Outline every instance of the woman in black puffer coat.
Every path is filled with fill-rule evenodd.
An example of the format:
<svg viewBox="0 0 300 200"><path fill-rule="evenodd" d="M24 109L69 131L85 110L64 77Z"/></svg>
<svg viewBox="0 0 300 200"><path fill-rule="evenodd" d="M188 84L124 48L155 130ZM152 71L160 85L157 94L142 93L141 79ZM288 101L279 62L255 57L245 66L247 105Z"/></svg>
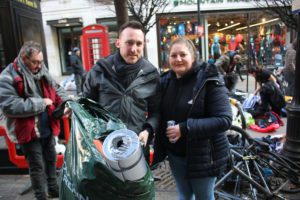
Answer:
<svg viewBox="0 0 300 200"><path fill-rule="evenodd" d="M228 97L228 91L225 86L223 80L219 77L217 69L214 65L209 65L196 62L197 56L195 47L191 41L184 38L178 38L171 43L169 60L172 70L162 75L161 82L162 86L161 115L160 128L155 138L155 151L154 162L162 161L167 154L172 172L175 179L179 196L179 199L191 199L194 195L197 199L214 200L214 187L217 176L225 169L228 157L229 146L225 131L231 127L232 117L231 109ZM175 121L175 126L167 127L167 123L170 119Z"/></svg>

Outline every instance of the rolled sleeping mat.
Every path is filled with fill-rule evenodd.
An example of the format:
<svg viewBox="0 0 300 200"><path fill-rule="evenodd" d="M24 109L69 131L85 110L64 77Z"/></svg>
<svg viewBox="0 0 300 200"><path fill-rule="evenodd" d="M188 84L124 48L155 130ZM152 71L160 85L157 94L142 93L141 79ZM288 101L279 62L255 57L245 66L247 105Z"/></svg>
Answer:
<svg viewBox="0 0 300 200"><path fill-rule="evenodd" d="M147 166L140 143L139 139L136 133L130 130L126 129L121 129L112 132L108 135L104 141L103 146L103 151L106 158L108 164L113 172L120 180L125 181L134 181L138 180L142 178L146 175L147 171Z"/></svg>

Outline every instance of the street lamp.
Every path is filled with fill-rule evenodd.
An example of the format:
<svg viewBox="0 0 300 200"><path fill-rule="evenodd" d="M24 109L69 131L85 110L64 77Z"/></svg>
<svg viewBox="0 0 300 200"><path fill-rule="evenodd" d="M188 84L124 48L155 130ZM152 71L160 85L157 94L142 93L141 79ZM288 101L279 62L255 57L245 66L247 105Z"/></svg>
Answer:
<svg viewBox="0 0 300 200"><path fill-rule="evenodd" d="M300 50L300 14L298 11L297 37L296 62L295 79L295 83L292 103L291 104L287 106L287 126L286 141L283 147L283 151L282 153L294 161L299 162L300 160L300 54L299 56Z"/></svg>

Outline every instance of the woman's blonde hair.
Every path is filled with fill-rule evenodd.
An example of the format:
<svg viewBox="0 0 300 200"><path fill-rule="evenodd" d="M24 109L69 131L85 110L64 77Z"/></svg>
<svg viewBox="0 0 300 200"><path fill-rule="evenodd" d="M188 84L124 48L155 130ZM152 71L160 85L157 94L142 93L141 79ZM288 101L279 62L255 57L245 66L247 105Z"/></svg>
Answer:
<svg viewBox="0 0 300 200"><path fill-rule="evenodd" d="M170 47L170 52L172 48L175 44L182 44L186 45L191 54L194 58L195 62L197 59L197 50L195 46L192 41L184 37L179 37L177 38L171 42Z"/></svg>

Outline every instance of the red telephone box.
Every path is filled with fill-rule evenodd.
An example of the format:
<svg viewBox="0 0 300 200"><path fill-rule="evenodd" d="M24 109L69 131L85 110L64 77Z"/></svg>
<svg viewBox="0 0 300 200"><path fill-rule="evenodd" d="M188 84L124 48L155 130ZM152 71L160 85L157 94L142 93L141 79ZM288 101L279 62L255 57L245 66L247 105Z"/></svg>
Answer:
<svg viewBox="0 0 300 200"><path fill-rule="evenodd" d="M107 56L110 54L109 41L108 33L107 28L106 26L95 24L96 25L91 25L87 26L82 29L81 44L81 49L83 64L86 70L88 72L99 59Z"/></svg>

